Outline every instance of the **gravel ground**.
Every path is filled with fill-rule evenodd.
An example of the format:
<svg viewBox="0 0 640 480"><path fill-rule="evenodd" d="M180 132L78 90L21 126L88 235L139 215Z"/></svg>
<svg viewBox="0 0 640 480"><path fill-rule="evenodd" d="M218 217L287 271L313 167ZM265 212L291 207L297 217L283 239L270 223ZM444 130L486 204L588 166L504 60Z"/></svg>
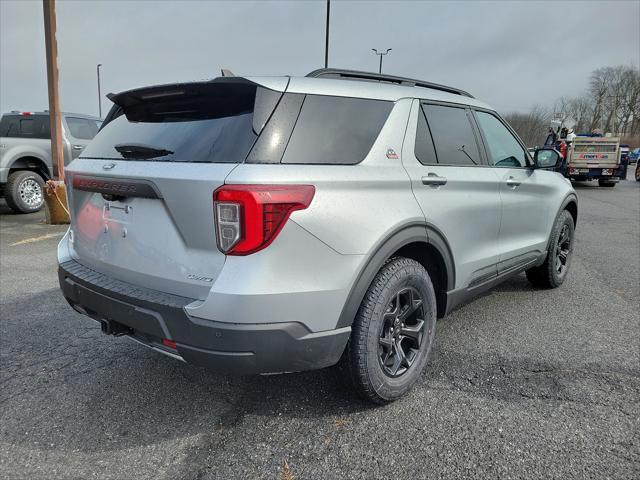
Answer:
<svg viewBox="0 0 640 480"><path fill-rule="evenodd" d="M65 228L41 224L43 215L10 215L4 203L0 204L1 295L0 477L8 479L171 479L498 478L639 478L640 466L640 183L628 180L611 189L576 184L580 200L576 252L568 281L555 291L533 290L522 274L440 320L433 355L421 382L409 396L387 407L371 407L352 398L332 371L248 378L224 377L163 357L125 339L102 336L96 323L74 312L61 297L56 280L55 246Z"/></svg>

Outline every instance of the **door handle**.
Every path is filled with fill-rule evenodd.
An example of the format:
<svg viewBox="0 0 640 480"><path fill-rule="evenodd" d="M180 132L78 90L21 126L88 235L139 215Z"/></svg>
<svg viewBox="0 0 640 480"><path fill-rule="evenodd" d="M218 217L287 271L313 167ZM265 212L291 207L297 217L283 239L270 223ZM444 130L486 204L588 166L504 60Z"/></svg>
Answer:
<svg viewBox="0 0 640 480"><path fill-rule="evenodd" d="M81 145L74 145L71 147L75 150L82 150L84 147Z"/></svg>
<svg viewBox="0 0 640 480"><path fill-rule="evenodd" d="M439 176L433 172L429 172L427 176L423 176L421 180L422 180L423 185L435 186L439 186L444 185L447 183L447 178Z"/></svg>
<svg viewBox="0 0 640 480"><path fill-rule="evenodd" d="M511 176L506 180L506 184L510 187L514 188L520 185L522 182L516 179L512 176Z"/></svg>

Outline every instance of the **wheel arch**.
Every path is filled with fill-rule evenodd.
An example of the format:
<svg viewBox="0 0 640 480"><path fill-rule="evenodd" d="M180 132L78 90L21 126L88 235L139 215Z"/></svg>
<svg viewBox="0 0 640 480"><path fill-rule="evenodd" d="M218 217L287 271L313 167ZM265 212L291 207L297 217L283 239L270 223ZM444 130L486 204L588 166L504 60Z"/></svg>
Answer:
<svg viewBox="0 0 640 480"><path fill-rule="evenodd" d="M574 227L577 226L578 212L577 197L571 196L564 201L562 210L567 210L572 215L574 223Z"/></svg>
<svg viewBox="0 0 640 480"><path fill-rule="evenodd" d="M571 193L566 196L557 212L550 229L549 234L549 238L547 244L547 252L549 252L551 247L551 237L553 230L553 228L558 218L565 210L569 212L573 218L574 224L574 229L577 225L578 211L578 201L576 193Z"/></svg>
<svg viewBox="0 0 640 480"><path fill-rule="evenodd" d="M46 180L51 179L51 173L45 161L38 157L29 155L17 157L9 166L9 175L17 171L26 170L32 171L39 174Z"/></svg>
<svg viewBox="0 0 640 480"><path fill-rule="evenodd" d="M447 291L453 290L455 283L455 270L453 256L444 236L434 227L425 223L419 223L402 227L389 235L375 247L367 262L361 270L349 294L338 321L336 328L350 326L353 322L367 290L382 267L391 257L400 256L414 259L423 265L429 274L436 290L437 307L438 317L442 317L446 311Z"/></svg>

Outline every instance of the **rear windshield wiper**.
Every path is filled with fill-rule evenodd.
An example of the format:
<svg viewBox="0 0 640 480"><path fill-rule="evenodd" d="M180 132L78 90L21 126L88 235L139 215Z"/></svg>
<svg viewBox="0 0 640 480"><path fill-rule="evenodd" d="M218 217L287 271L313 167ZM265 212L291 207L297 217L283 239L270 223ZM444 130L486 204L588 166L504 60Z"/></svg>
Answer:
<svg viewBox="0 0 640 480"><path fill-rule="evenodd" d="M158 148L147 145L130 143L132 144L119 144L114 146L114 149L126 159L150 159L170 155L174 153L173 151L162 148Z"/></svg>

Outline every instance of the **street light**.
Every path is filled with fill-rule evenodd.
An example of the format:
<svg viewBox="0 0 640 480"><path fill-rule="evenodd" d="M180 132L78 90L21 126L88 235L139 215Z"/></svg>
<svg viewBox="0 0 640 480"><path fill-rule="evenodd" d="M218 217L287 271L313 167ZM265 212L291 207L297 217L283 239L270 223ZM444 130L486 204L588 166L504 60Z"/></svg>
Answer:
<svg viewBox="0 0 640 480"><path fill-rule="evenodd" d="M378 52L377 49L373 48L372 49L373 52L380 57L379 68L379 73L382 73L382 66L383 56L388 54L392 49L390 48L388 49L384 52Z"/></svg>
<svg viewBox="0 0 640 480"><path fill-rule="evenodd" d="M97 74L97 78L98 98L99 114L99 118L102 119L101 104L101 97L100 76L100 67L103 65L98 63L96 68Z"/></svg>
<svg viewBox="0 0 640 480"><path fill-rule="evenodd" d="M327 0L326 5L326 18L325 41L325 56L324 67L327 68L328 66L328 62L329 40L329 33L330 11L330 0Z"/></svg>

